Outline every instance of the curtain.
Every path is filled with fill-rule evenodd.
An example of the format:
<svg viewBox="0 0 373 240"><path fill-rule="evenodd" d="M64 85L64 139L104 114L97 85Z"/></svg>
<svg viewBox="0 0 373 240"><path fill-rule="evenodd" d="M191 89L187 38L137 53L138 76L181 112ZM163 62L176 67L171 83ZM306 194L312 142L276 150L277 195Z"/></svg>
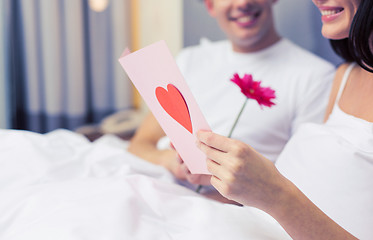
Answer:
<svg viewBox="0 0 373 240"><path fill-rule="evenodd" d="M132 85L121 68L117 60L124 48L129 45L129 27L130 23L128 0L4 0L10 3L11 22L13 26L11 30L11 53L8 59L12 64L10 92L11 91L10 103L12 111L11 128L24 129L39 132L46 132L59 128L73 129L86 124L99 122L107 115L120 110L132 108Z"/></svg>
<svg viewBox="0 0 373 240"><path fill-rule="evenodd" d="M9 97L8 93L9 87L8 79L10 67L8 62L6 61L9 54L9 39L10 41L9 35L10 23L10 16L9 12L10 6L9 2L5 1L0 1L0 128L8 128L10 125L9 102Z"/></svg>

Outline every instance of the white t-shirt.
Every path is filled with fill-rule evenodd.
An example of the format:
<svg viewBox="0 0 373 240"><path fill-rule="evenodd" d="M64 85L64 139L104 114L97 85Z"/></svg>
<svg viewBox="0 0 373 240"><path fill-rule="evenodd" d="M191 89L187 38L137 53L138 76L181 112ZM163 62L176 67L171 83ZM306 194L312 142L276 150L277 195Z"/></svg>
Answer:
<svg viewBox="0 0 373 240"><path fill-rule="evenodd" d="M245 74L252 74L254 79L262 82L263 87L270 87L276 91L275 107L261 109L255 100L250 99L245 108L233 133L232 138L238 139L249 144L274 162L290 137L302 122L321 122L325 111L328 95L335 70L334 66L328 62L297 46L284 38L270 47L255 53L237 53L232 51L232 47L229 41L210 42L205 40L200 45L186 48L178 55L177 62L179 67L206 119L213 131L219 134L227 136L244 102L245 98L237 85L230 81L234 73L239 73L241 77Z"/></svg>
<svg viewBox="0 0 373 240"><path fill-rule="evenodd" d="M338 105L339 96L345 85L349 71L346 71L345 79L342 81L339 94L332 112L326 124L317 124L311 123L303 124L288 143L276 162L276 166L282 174L290 180L313 202L325 213L344 228L360 239L372 239L373 233L373 123L363 120L343 112Z"/></svg>
<svg viewBox="0 0 373 240"><path fill-rule="evenodd" d="M262 81L262 86L268 86L276 91L275 107L261 109L255 100L250 99L233 133L232 138L238 139L250 145L270 159L274 161L299 125L304 122L321 122L324 115L330 88L335 72L334 66L326 61L295 45L288 40L284 39L266 49L258 52L246 54L233 52L229 41L212 42L204 41L199 45L184 49L178 56L177 61L182 73L208 122L214 132L227 136L244 102L245 98L238 86L230 81L234 73L239 73L241 77L245 73L253 75L254 80Z"/></svg>

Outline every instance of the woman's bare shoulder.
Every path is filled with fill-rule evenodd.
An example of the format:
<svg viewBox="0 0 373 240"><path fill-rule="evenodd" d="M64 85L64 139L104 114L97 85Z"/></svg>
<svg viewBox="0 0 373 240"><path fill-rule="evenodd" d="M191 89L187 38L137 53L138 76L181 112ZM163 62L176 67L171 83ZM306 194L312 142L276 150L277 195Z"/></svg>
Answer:
<svg viewBox="0 0 373 240"><path fill-rule="evenodd" d="M331 90L328 104L324 120L324 122L327 120L329 116L332 111L338 92L343 76L346 70L349 65L349 63L344 63L337 67L335 76L333 82L332 88Z"/></svg>

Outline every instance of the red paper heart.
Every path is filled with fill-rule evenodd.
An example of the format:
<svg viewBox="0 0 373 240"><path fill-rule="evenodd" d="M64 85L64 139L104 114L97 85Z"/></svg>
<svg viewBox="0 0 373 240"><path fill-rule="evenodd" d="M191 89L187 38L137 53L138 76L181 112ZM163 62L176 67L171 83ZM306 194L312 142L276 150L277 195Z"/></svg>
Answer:
<svg viewBox="0 0 373 240"><path fill-rule="evenodd" d="M191 133L193 133L192 125L188 108L187 104L184 98L179 90L172 84L167 84L167 90L161 87L157 87L155 91L156 97L158 101L164 110L175 120Z"/></svg>

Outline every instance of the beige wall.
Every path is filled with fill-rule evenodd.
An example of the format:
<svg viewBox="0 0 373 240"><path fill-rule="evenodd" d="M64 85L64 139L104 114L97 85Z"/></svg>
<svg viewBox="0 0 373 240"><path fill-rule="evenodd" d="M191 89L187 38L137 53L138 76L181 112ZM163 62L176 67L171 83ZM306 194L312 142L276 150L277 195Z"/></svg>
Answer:
<svg viewBox="0 0 373 240"><path fill-rule="evenodd" d="M139 0L139 46L143 47L160 40L165 40L172 53L176 55L183 45L183 29L182 0Z"/></svg>
<svg viewBox="0 0 373 240"><path fill-rule="evenodd" d="M131 20L132 50L137 50L155 42L162 40L165 40L172 54L176 56L177 54L183 46L183 0L131 0ZM140 96L135 89L134 103L136 107L146 109L146 107Z"/></svg>

